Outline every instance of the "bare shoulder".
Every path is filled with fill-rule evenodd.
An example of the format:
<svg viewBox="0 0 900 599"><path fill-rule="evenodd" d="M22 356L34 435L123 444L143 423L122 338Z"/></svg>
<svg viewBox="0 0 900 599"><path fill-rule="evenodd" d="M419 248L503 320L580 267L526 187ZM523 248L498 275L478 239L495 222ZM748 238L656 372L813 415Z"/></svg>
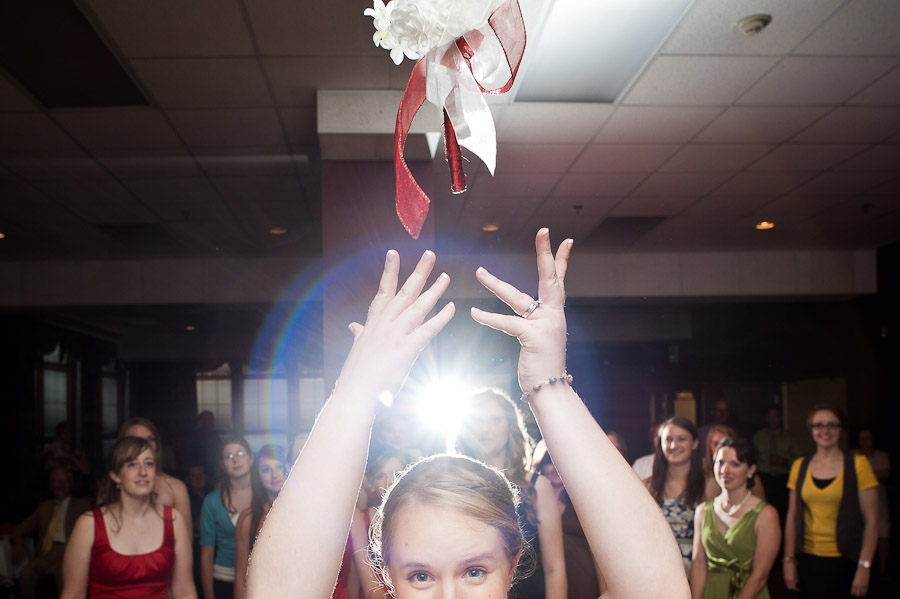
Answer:
<svg viewBox="0 0 900 599"><path fill-rule="evenodd" d="M252 510L248 508L242 511L235 526L236 529L240 530L245 528L249 530L252 518Z"/></svg>
<svg viewBox="0 0 900 599"><path fill-rule="evenodd" d="M651 477L646 478L641 481L645 488L649 491L652 489L653 479L652 475Z"/></svg>
<svg viewBox="0 0 900 599"><path fill-rule="evenodd" d="M695 518L700 519L702 518L705 512L705 510L706 502L700 502L697 506L695 510Z"/></svg>
<svg viewBox="0 0 900 599"><path fill-rule="evenodd" d="M171 488L173 492L177 493L182 492L187 493L187 489L185 483L179 479L163 472L161 479Z"/></svg>

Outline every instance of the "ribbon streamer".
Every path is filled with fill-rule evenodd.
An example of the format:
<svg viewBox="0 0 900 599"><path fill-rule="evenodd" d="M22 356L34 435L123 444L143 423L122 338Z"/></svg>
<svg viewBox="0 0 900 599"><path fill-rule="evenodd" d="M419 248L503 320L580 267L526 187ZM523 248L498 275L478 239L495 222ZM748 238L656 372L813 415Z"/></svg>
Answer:
<svg viewBox="0 0 900 599"><path fill-rule="evenodd" d="M395 128L394 157L397 214L405 229L414 239L418 238L428 213L430 200L415 180L403 156L406 140L414 117L426 99L442 109L445 152L451 175L451 190L457 194L467 190L460 146L465 147L480 157L493 175L496 161L496 135L493 119L483 94L505 94L513 85L525 48L525 28L518 0L505 0L489 17L487 27L467 33L450 44L434 50L416 63L401 100ZM505 82L498 87L487 90L481 83L491 86L505 77Z"/></svg>

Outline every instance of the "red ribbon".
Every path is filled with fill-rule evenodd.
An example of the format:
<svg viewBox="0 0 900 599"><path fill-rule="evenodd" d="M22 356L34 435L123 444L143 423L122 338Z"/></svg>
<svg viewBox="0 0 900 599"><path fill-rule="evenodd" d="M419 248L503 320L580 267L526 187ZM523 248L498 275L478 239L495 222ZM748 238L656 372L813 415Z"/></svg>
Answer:
<svg viewBox="0 0 900 599"><path fill-rule="evenodd" d="M422 58L415 65L399 105L395 130L394 153L394 164L396 184L396 210L401 223L414 240L418 238L428 213L430 200L415 180L403 156L406 140L414 117L426 99L426 58ZM504 93L512 87L524 52L525 44L525 28L518 0L506 0L493 12L488 21L502 48L510 71L510 78L501 88L487 91L478 83L482 93L494 95ZM445 109L443 126L446 158L451 172L451 189L455 194L466 191L465 175L460 147L448 115ZM457 40L456 46L472 71L470 63L483 36L479 31L468 33L469 41L462 37Z"/></svg>

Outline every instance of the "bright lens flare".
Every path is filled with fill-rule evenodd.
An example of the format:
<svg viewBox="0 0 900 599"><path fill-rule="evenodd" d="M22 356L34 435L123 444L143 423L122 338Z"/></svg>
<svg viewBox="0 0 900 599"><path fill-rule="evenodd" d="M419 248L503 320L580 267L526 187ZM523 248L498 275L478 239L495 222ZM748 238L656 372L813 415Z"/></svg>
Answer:
<svg viewBox="0 0 900 599"><path fill-rule="evenodd" d="M418 396L418 410L423 423L432 428L448 429L455 428L462 416L462 410L469 391L460 382L453 380L443 380L428 385Z"/></svg>

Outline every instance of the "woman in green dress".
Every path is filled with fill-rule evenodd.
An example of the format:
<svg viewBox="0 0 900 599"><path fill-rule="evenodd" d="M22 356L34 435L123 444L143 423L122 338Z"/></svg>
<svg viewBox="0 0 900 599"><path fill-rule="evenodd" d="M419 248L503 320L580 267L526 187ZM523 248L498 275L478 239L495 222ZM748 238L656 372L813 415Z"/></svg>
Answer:
<svg viewBox="0 0 900 599"><path fill-rule="evenodd" d="M714 476L722 491L718 496L698 506L695 513L694 558L690 573L691 599L768 599L767 578L778 553L781 537L779 518L776 509L752 494L753 478L757 470L753 447L747 440L729 437L722 440L715 455Z"/></svg>

